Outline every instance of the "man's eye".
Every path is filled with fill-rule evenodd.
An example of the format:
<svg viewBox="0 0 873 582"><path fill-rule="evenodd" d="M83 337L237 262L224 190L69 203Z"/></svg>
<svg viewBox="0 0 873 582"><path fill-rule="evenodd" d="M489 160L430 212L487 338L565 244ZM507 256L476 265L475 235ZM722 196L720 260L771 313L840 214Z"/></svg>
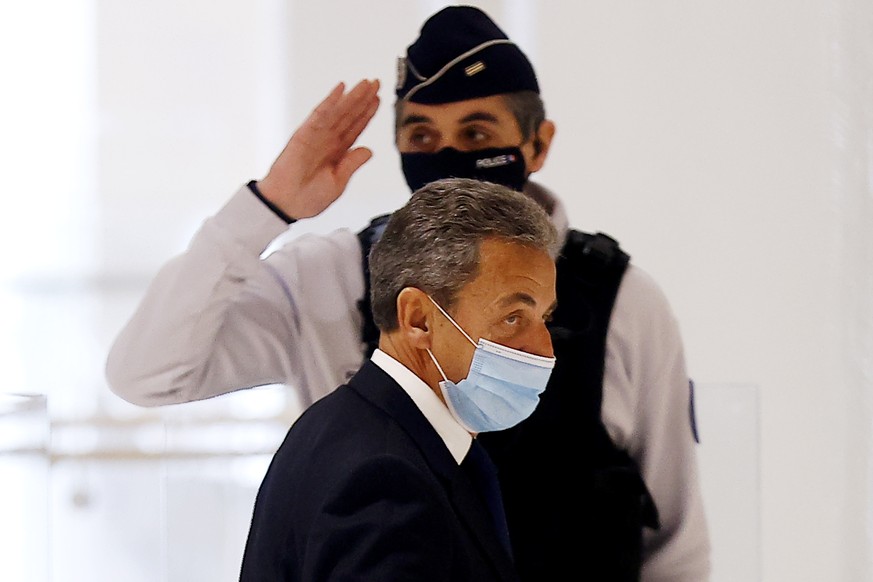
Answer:
<svg viewBox="0 0 873 582"><path fill-rule="evenodd" d="M508 324L513 326L518 325L521 321L521 317L518 315L510 315L504 319L504 322Z"/></svg>
<svg viewBox="0 0 873 582"><path fill-rule="evenodd" d="M489 135L485 132L482 131L477 128L467 128L464 133L465 140L471 143L481 143L486 141L489 139Z"/></svg>
<svg viewBox="0 0 873 582"><path fill-rule="evenodd" d="M434 148L437 141L436 137L433 132L421 129L410 131L406 138L409 146L419 151L430 151Z"/></svg>
<svg viewBox="0 0 873 582"><path fill-rule="evenodd" d="M410 142L416 144L426 144L432 142L432 137L429 133L421 132L415 132L410 135Z"/></svg>

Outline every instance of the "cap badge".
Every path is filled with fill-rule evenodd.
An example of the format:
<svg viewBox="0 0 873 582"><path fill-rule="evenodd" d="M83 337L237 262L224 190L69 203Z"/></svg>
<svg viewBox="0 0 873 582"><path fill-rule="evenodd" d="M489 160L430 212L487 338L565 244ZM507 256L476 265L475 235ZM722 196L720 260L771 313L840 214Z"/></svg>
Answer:
<svg viewBox="0 0 873 582"><path fill-rule="evenodd" d="M464 71L466 76L470 77L486 69L485 63L481 61L478 61L466 67L465 67Z"/></svg>
<svg viewBox="0 0 873 582"><path fill-rule="evenodd" d="M407 76L407 62L405 57L398 57L397 62L397 77L396 90L400 91L399 90L405 85Z"/></svg>

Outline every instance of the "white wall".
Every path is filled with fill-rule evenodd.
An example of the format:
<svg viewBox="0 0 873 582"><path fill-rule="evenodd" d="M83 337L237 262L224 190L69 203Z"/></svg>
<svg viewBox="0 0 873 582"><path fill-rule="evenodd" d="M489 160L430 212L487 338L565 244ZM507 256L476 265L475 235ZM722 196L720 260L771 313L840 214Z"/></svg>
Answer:
<svg viewBox="0 0 873 582"><path fill-rule="evenodd" d="M581 3L574 18L554 3L544 3L539 22L552 36L537 47L545 94L559 125L557 148L544 175L568 200L576 224L613 233L664 286L682 324L692 376L701 382L753 383L760 387L763 580L870 580L873 576L870 566L870 497L871 288L871 184L873 128L871 97L873 6L856 2L692 2Z"/></svg>
<svg viewBox="0 0 873 582"><path fill-rule="evenodd" d="M679 1L496 1L480 2L524 48L537 66L549 114L559 127L552 155L539 179L562 195L575 227L612 233L664 287L682 326L691 373L700 383L754 384L760 389L761 525L764 581L871 580L871 397L873 377L873 4L859 0ZM319 219L295 227L297 232L363 225L370 216L397 207L407 196L392 143L393 61L413 39L422 20L444 2L403 0L211 2L44 0L0 9L3 66L9 84L0 96L0 177L10 190L3 198L0 261L0 338L4 368L19 390L48 391L56 417L137 413L107 393L101 370L106 346L159 264L182 249L204 216L216 210L239 185L263 174L293 128L336 81L380 77L384 105L362 139L377 155L354 179L348 194Z"/></svg>

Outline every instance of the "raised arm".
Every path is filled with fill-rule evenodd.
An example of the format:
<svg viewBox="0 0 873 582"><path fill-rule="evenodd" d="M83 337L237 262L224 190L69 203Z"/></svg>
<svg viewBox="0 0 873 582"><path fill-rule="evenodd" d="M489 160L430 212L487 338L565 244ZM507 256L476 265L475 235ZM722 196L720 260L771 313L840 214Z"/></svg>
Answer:
<svg viewBox="0 0 873 582"><path fill-rule="evenodd" d="M306 323L321 312L348 313L363 292L359 246L353 233L339 232L327 237L306 237L305 243L293 242L265 261L259 258L271 241L288 227L281 214L296 219L316 216L340 196L353 173L371 157L369 149L351 147L378 108L378 82L363 81L347 93L340 83L299 127L260 184L260 193L278 212L274 212L248 188L243 188L214 216L208 219L197 233L186 252L168 262L154 278L137 309L117 337L108 355L106 371L111 390L132 403L149 406L191 401L261 384L291 383L307 392L305 403L318 396L311 391L326 390L321 384L343 377L350 363L334 359L319 363L336 369L312 372L313 358L303 351L328 340L358 346L349 316L344 327L332 330L337 339L320 337L309 343L308 330L320 327ZM320 287L304 283L306 275L319 277Z"/></svg>
<svg viewBox="0 0 873 582"><path fill-rule="evenodd" d="M373 154L368 148L352 146L376 112L379 102L377 94L379 86L378 81L362 81L346 94L342 82L318 105L292 137L271 167L266 177L258 183L264 196L288 216L297 219L317 216L341 195L351 177Z"/></svg>

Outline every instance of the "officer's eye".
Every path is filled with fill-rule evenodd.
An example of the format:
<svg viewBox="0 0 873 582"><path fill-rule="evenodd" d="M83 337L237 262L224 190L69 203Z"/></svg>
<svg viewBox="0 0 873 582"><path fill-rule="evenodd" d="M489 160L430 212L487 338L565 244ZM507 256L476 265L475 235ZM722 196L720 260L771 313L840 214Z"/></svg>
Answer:
<svg viewBox="0 0 873 582"><path fill-rule="evenodd" d="M438 139L436 132L424 127L412 129L407 135L407 141L410 147L417 151L429 152L435 149Z"/></svg>
<svg viewBox="0 0 873 582"><path fill-rule="evenodd" d="M490 140L490 134L478 126L468 126L463 131L463 135L464 141L468 144L480 145Z"/></svg>

